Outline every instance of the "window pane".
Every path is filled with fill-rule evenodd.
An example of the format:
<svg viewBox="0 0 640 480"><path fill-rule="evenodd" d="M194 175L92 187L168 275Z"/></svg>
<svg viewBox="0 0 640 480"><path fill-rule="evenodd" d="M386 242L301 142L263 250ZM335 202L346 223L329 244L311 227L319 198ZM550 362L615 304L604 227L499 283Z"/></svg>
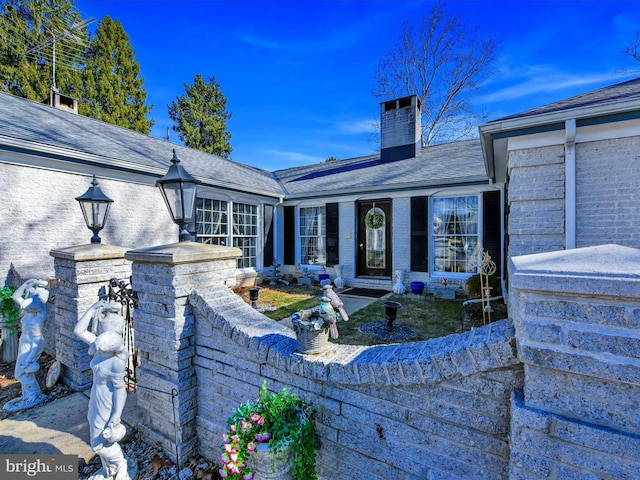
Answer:
<svg viewBox="0 0 640 480"><path fill-rule="evenodd" d="M300 228L299 232L301 257L301 263L306 264L326 264L326 217L325 206L320 207L300 208Z"/></svg>
<svg viewBox="0 0 640 480"><path fill-rule="evenodd" d="M478 243L478 196L461 197L439 198L433 199L432 217L434 254L433 267L434 272L448 272L477 273L476 259L472 255Z"/></svg>
<svg viewBox="0 0 640 480"><path fill-rule="evenodd" d="M198 198L196 204L196 238L197 242L218 245L227 245L228 226L227 221L227 211L228 205L226 201L204 198Z"/></svg>
<svg viewBox="0 0 640 480"><path fill-rule="evenodd" d="M233 203L232 209L233 211L233 228L232 230L233 246L242 249L242 257L237 260L237 267L240 268L256 267L257 249L257 205L238 203Z"/></svg>

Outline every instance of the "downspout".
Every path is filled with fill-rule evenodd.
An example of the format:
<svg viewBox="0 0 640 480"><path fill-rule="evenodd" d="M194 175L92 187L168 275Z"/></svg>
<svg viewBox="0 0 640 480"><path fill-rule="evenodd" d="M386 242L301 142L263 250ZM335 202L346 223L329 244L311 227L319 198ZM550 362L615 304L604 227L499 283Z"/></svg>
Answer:
<svg viewBox="0 0 640 480"><path fill-rule="evenodd" d="M274 253L274 257L281 258L278 254L279 250L279 231L280 233L279 216L280 218L278 207L284 202L284 197L279 197L278 202L273 206L274 210L273 217L273 237Z"/></svg>
<svg viewBox="0 0 640 480"><path fill-rule="evenodd" d="M576 248L576 153L575 149L576 129L576 119L565 120L565 249L572 249Z"/></svg>

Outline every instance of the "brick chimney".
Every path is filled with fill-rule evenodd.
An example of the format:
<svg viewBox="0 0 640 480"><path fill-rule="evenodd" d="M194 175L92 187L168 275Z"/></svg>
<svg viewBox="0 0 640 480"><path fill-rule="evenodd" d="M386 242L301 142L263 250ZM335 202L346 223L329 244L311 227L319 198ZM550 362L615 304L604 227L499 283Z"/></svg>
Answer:
<svg viewBox="0 0 640 480"><path fill-rule="evenodd" d="M57 89L51 88L50 93L49 99L44 101L43 103L56 108L78 114L78 102L75 98L60 94Z"/></svg>
<svg viewBox="0 0 640 480"><path fill-rule="evenodd" d="M381 153L381 162L388 162L415 157L421 146L421 106L420 101L416 95L405 97L380 103Z"/></svg>

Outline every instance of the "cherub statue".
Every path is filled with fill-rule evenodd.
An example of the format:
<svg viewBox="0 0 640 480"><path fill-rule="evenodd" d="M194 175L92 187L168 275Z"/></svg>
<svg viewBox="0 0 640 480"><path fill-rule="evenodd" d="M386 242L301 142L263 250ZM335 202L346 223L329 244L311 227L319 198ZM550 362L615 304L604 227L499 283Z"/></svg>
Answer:
<svg viewBox="0 0 640 480"><path fill-rule="evenodd" d="M22 396L6 403L3 407L5 411L14 412L35 406L43 402L46 398L39 385L35 375L40 367L38 360L44 350L45 344L43 333L44 322L47 316L46 305L50 294L47 288L47 281L35 279L28 279L14 293L12 297L15 303L21 308L21 335L19 340L18 353L15 366L15 378L20 381L22 389Z"/></svg>
<svg viewBox="0 0 640 480"><path fill-rule="evenodd" d="M129 480L127 461L118 442L124 437L126 430L121 421L121 417L127 397L124 378L126 374L128 354L122 335L124 328L125 320L120 313L121 304L99 299L80 319L74 329L76 336L89 345L89 354L93 356L90 365L93 371L93 382L89 404L88 416L90 431L90 443L92 450L100 456L103 468L93 475L90 480L112 479L117 480Z"/></svg>

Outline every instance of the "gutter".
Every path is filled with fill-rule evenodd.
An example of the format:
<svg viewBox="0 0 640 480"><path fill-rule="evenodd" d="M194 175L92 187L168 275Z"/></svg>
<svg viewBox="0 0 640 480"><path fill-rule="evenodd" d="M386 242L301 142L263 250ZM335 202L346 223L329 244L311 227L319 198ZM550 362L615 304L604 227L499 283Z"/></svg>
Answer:
<svg viewBox="0 0 640 480"><path fill-rule="evenodd" d="M165 175L167 166L163 168L123 161L109 157L101 156L67 148L31 142L0 135L1 144L0 149L8 152L33 156L37 156L52 160L108 169L134 174L145 175L155 178L160 178ZM202 181L204 186L221 188L225 190L245 193L273 198L280 198L283 193L270 191L254 187L249 188L245 186L233 183L219 181L205 176L193 175Z"/></svg>

